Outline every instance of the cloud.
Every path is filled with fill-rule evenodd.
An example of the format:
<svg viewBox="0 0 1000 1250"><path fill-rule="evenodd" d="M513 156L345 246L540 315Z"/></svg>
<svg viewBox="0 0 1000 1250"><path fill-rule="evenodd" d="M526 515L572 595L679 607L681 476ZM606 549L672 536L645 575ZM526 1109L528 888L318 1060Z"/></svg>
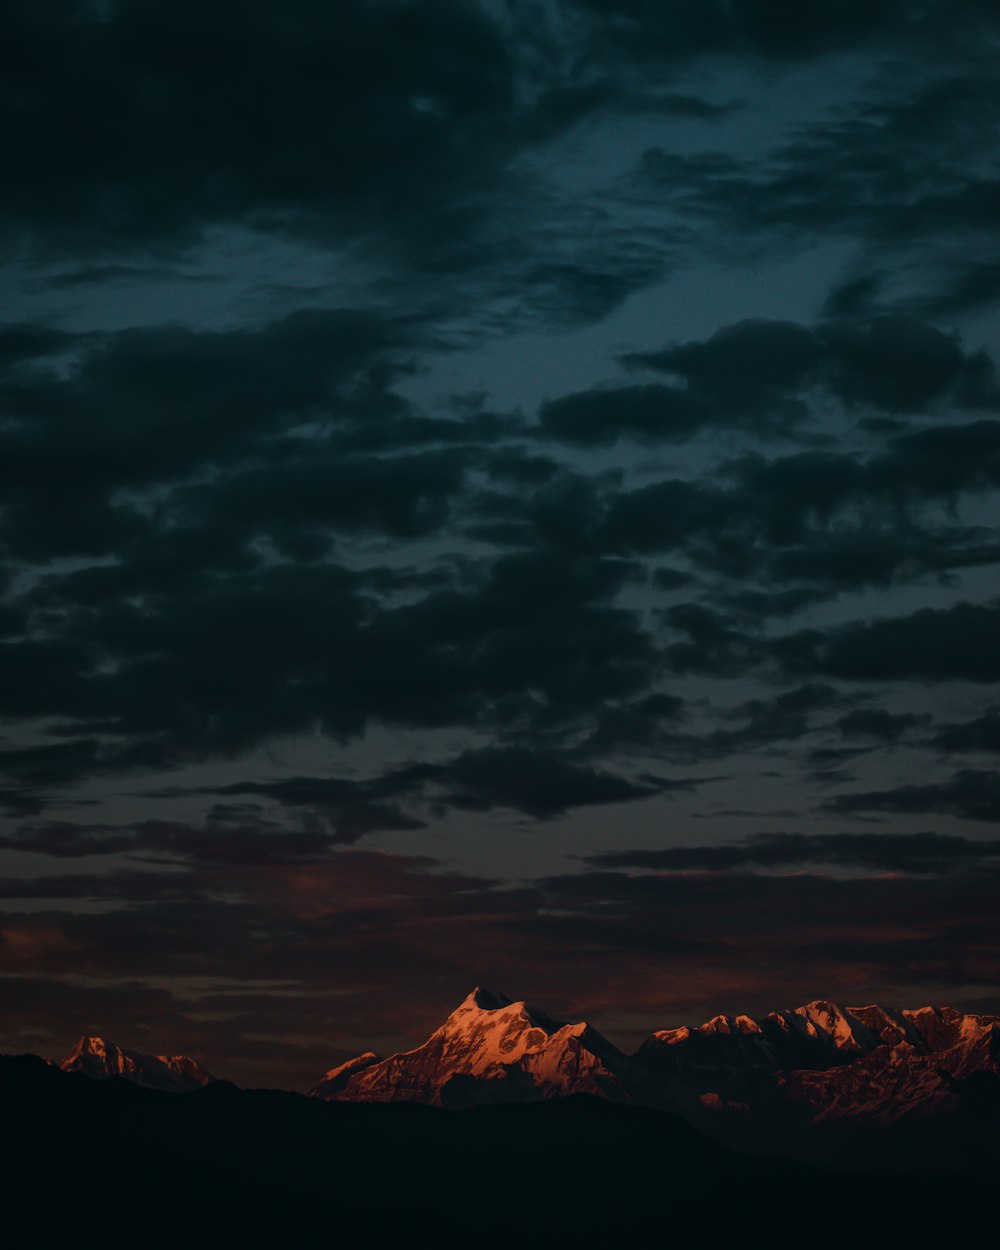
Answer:
<svg viewBox="0 0 1000 1250"><path fill-rule="evenodd" d="M627 355L624 359L627 364L646 367L681 377L690 389L730 411L757 413L810 383L818 370L821 349L813 334L796 323L755 319L743 321L717 330L707 341L680 344L659 352Z"/></svg>
<svg viewBox="0 0 1000 1250"><path fill-rule="evenodd" d="M618 802L646 797L657 792L658 785L637 785L593 767L575 765L552 756L517 748L489 748L462 753L445 775L453 787L452 802L461 807L478 808L509 806L540 818L555 816L571 807Z"/></svg>
<svg viewBox="0 0 1000 1250"><path fill-rule="evenodd" d="M1000 663L994 643L1000 622L1000 610L996 606L961 602L946 608L922 608L906 616L853 623L824 632L804 631L782 638L773 645L776 657L791 671L808 671L856 681L957 680L989 684L1000 676Z"/></svg>
<svg viewBox="0 0 1000 1250"><path fill-rule="evenodd" d="M10 323L0 326L0 369L22 366L71 348L74 344L74 336L66 331L49 325L26 322L22 323Z"/></svg>
<svg viewBox="0 0 1000 1250"><path fill-rule="evenodd" d="M801 544L775 552L771 564L774 575L781 581L810 583L830 594L872 586L885 588L927 575L997 563L1000 559L1000 546L987 530L957 526L947 527L939 533L928 533L913 526L900 525L898 532L873 532L862 526L847 531L809 534Z"/></svg>
<svg viewBox="0 0 1000 1250"><path fill-rule="evenodd" d="M949 572L997 563L1000 553L994 532L984 525L962 524L960 506L971 508L1000 481L994 421L942 425L888 438L868 455L812 449L778 457L746 452L696 477L664 476L650 484L605 491L602 508L592 508L576 533L585 535L591 547L625 556L664 555L687 558L718 608L746 623L772 615L787 615L826 598L871 586L880 588L940 578ZM766 593L758 588L762 581L774 587Z"/></svg>
<svg viewBox="0 0 1000 1250"><path fill-rule="evenodd" d="M380 411L394 417L400 405L385 392L393 373L388 364L409 334L370 313L331 310L298 312L259 328L201 332L177 326L145 328L104 335L78 335L68 345L56 337L48 352L73 350L72 362L57 370L54 359L45 359L28 375L12 371L0 380L0 393L10 414L0 434L3 462L0 478L7 502L0 537L12 556L44 561L58 555L98 555L126 548L152 529L148 513L133 502L118 502L115 491L141 492L265 456L293 461L306 450L291 431L305 422L371 419Z"/></svg>
<svg viewBox="0 0 1000 1250"><path fill-rule="evenodd" d="M753 665L759 653L757 640L734 625L728 618L713 610L697 603L684 603L665 609L665 620L675 632L684 636L683 641L670 642L664 650L668 664L678 672L712 672L727 676L733 676L745 671Z"/></svg>
<svg viewBox="0 0 1000 1250"><path fill-rule="evenodd" d="M341 806L368 801L373 811L381 811L386 797L442 803L464 810L486 811L505 806L542 820L552 818L572 808L635 800L688 783L647 777L639 785L610 772L563 757L556 752L518 746L497 746L466 750L444 762L409 765L390 770L367 782L300 777L267 782L239 782L212 792L231 795L265 795L285 805L337 810Z"/></svg>
<svg viewBox="0 0 1000 1250"><path fill-rule="evenodd" d="M165 329L68 336L22 327L12 332L5 384L15 412L4 431L11 502L0 520L10 558L44 561L11 599L0 659L6 712L64 740L44 757L64 762L48 780L19 775L12 756L4 799L15 813L38 814L55 791L102 772L165 770L246 750L283 734L315 731L343 741L378 723L413 729L458 726L487 736L497 751L538 751L550 775L533 788L477 773L475 785L445 771L412 787L452 806L501 805L542 817L574 806L576 795L643 796L648 784L625 779L612 754L637 738L674 759L699 759L796 739L813 728L781 711L748 710L745 728L710 724L682 730L639 704L673 675L761 675L776 658L791 678L906 679L919 673L988 679L989 606L969 604L927 609L911 618L769 634L764 624L863 585L891 586L998 559L984 528L930 518L925 505L993 485L997 422L979 420L876 435L868 455L813 449L782 456L748 454L641 486L619 471L590 472L539 448L528 423L472 403L448 416L425 416L396 392L423 331L405 320L346 309L302 313L236 331ZM686 394L698 414L800 405L812 386L872 388L869 354L899 349L926 398L957 400L977 362L954 338L913 323L867 324L852 338L840 324L741 322L643 361L683 382L636 392ZM344 841L418 820L391 800L357 793L324 816ZM581 395L607 396L584 392L553 401L544 413L576 413ZM643 559L674 552L674 568L649 570ZM748 379L742 401L724 379L735 371ZM656 593L684 596L650 612ZM56 556L109 553L54 566ZM786 362L754 374L756 358ZM585 765L594 776L559 774Z"/></svg>
<svg viewBox="0 0 1000 1250"><path fill-rule="evenodd" d="M678 442L691 438L706 421L706 415L697 399L678 389L656 384L580 392L545 403L539 415L542 431L550 438L567 443L583 445L608 445L624 435L645 441Z"/></svg>
<svg viewBox="0 0 1000 1250"><path fill-rule="evenodd" d="M842 813L878 812L891 813L944 813L971 820L996 821L1000 813L1000 775L992 771L969 768L958 770L949 781L920 784L913 783L880 790L843 794L829 800L827 805L831 810Z"/></svg>
<svg viewBox="0 0 1000 1250"><path fill-rule="evenodd" d="M593 731L580 746L585 754L599 756L607 752L637 753L684 762L719 759L763 748L791 747L820 728L816 716L850 702L843 693L824 683L807 683L767 698L755 698L727 710L715 709L712 717L704 719L705 709L663 692L631 702L604 708L596 718ZM708 776L699 783L720 779Z"/></svg>
<svg viewBox="0 0 1000 1250"><path fill-rule="evenodd" d="M558 720L579 715L597 699L630 693L646 681L655 656L633 613L609 605L627 571L613 562L573 562L543 552L504 556L476 573L467 589L433 590L408 602L382 604L369 592L365 576L333 564L276 564L229 578L201 578L186 586L148 587L141 606L111 598L75 609L69 619L88 647L66 647L62 665L48 664L51 681L42 687L25 682L21 705L15 703L21 682L13 680L7 694L7 710L95 717L107 733L152 735L188 758L200 752L238 749L273 734L320 726L332 736L357 735L371 718L406 725L495 722L549 715ZM12 674L40 645L25 642L7 645ZM98 656L115 656L115 673L94 671Z"/></svg>
<svg viewBox="0 0 1000 1250"><path fill-rule="evenodd" d="M1000 751L1000 708L993 707L987 710L984 714L969 721L949 724L942 727L930 740L933 745L947 752L959 752L970 751L996 753Z"/></svg>
<svg viewBox="0 0 1000 1250"><path fill-rule="evenodd" d="M593 389L546 402L538 414L543 434L551 439L577 445L607 445L621 438L668 443L686 441L704 429L741 428L761 438L791 433L809 417L811 396L824 392L849 409L870 408L892 413L917 413L936 401L948 400L975 406L994 402L998 394L991 364L985 352L964 353L956 338L923 321L897 315L876 317L869 321L833 320L811 329L789 321L753 319L722 327L707 340L678 344L660 351L628 354L621 359L627 365L673 376L683 385L655 383Z"/></svg>
<svg viewBox="0 0 1000 1250"><path fill-rule="evenodd" d="M525 186L506 173L516 155L569 130L583 118L637 110L712 119L726 110L674 81L684 65L721 54L794 62L887 39L932 43L938 53L987 17L968 8L962 21L938 4L919 16L902 0L838 6L822 16L803 17L793 6L744 0L739 5L629 2L612 5L584 0L530 15L452 0L371 4L346 0L332 14L305 0L293 0L281 17L261 1L217 3L208 17L197 4L126 1L109 6L15 3L7 26L13 89L7 106L12 182L17 189L2 206L8 230L71 256L190 243L212 224L244 223L260 231L328 240L380 236L410 260L432 269L467 264L473 251L494 248L489 201ZM844 163L858 181L863 163ZM883 147L905 130L904 118Z"/></svg>
<svg viewBox="0 0 1000 1250"><path fill-rule="evenodd" d="M75 783L82 777L139 772L172 767L178 760L160 743L140 740L111 743L94 738L74 738L63 742L0 750L0 775L10 779L13 784L0 790L0 804L16 814L38 814L48 806L51 791Z"/></svg>
<svg viewBox="0 0 1000 1250"><path fill-rule="evenodd" d="M778 869L801 864L826 864L869 871L887 871L921 874L940 874L1000 858L1000 841L982 841L933 833L800 834L796 833L759 833L743 839L740 843L673 847L663 849L617 851L582 857L595 868L650 870L669 872L726 872L746 868Z"/></svg>
<svg viewBox="0 0 1000 1250"><path fill-rule="evenodd" d="M3 849L45 855L60 859L77 859L89 856L127 856L129 863L161 864L168 869L179 863L249 867L260 864L307 863L325 859L341 843L356 841L362 834L379 829L417 829L423 824L389 804L377 804L342 795L339 804L313 802L314 810L301 814L299 822L276 820L258 804L213 804L200 823L147 819L124 825L46 820L21 825L15 833L0 839ZM155 891L160 875L145 871L132 874L130 870L117 875L120 882L135 881L141 888ZM72 894L43 894L65 879L47 877L36 882L44 897L72 897ZM251 786L233 793L260 793ZM169 887L171 873L161 874Z"/></svg>
<svg viewBox="0 0 1000 1250"><path fill-rule="evenodd" d="M901 73L898 41L850 103L800 125L763 155L717 152L676 153L657 146L644 153L637 180L655 203L668 206L705 234L712 230L722 250L732 249L736 237L765 252L788 246L789 241L834 234L862 242L875 270L885 271L886 255L919 259L926 273L932 246L954 244L956 230L989 242L995 235L996 173L983 158L985 138L996 117L996 101L991 91L996 15L969 4L950 15L942 4L927 16L911 64ZM950 160L942 163L933 155L947 142ZM965 260L955 248L954 265L960 271Z"/></svg>
<svg viewBox="0 0 1000 1250"><path fill-rule="evenodd" d="M919 9L903 0L877 0L873 3L850 0L809 16L793 3L770 0L742 0L729 4L716 0L703 4L693 0L676 0L664 5L651 0L573 0L574 4L593 18L596 37L622 49L630 58L671 61L703 54L749 54L770 60L810 59L890 36L895 39L919 36L924 28L938 18L943 6L935 5Z"/></svg>
<svg viewBox="0 0 1000 1250"><path fill-rule="evenodd" d="M853 320L831 321L818 332L829 361L828 386L847 406L868 405L893 413L920 411L951 393L955 398L971 403L985 403L996 399L997 393L991 364L985 352L963 353L955 337L921 321L901 316L876 317L866 324Z"/></svg>
<svg viewBox="0 0 1000 1250"><path fill-rule="evenodd" d="M17 93L10 99L11 169L20 192L6 200L4 214L10 227L65 247L125 246L191 238L212 222L248 220L266 229L323 234L336 226L362 234L371 218L394 219L399 234L443 246L447 225L460 230L475 189L490 181L512 136L514 68L498 28L481 7L438 0L427 6L346 2L333 14L303 0L295 0L279 21L268 4L221 2L208 16L198 5L120 2L101 13L96 6L15 5L7 34Z"/></svg>
<svg viewBox="0 0 1000 1250"><path fill-rule="evenodd" d="M913 729L926 722L926 717L911 713L893 713L884 708L857 708L837 720L836 727L842 736L846 738L858 737L870 738L887 743L894 743Z"/></svg>
<svg viewBox="0 0 1000 1250"><path fill-rule="evenodd" d="M981 420L965 424L936 426L902 435L891 443L888 451L870 465L870 483L874 489L893 493L898 497L910 494L953 501L961 491L990 490L1000 483L1000 421Z"/></svg>
<svg viewBox="0 0 1000 1250"><path fill-rule="evenodd" d="M1000 260L977 257L975 263L969 263L968 259L958 255L948 264L937 288L927 293L920 302L923 313L932 317L950 317L987 308L1000 300Z"/></svg>

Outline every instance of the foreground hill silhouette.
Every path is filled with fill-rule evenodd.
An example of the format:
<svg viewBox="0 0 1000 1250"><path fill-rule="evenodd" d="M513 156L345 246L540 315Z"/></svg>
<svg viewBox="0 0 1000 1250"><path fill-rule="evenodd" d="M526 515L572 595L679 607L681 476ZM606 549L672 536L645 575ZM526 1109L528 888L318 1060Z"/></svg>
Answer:
<svg viewBox="0 0 1000 1250"><path fill-rule="evenodd" d="M96 1082L31 1056L0 1058L0 1089L5 1115L5 1221L24 1245L95 1244L106 1246L305 1246L317 1239L381 1245L389 1239L433 1238L433 1245L624 1244L696 1238L703 1246L838 1246L858 1240L917 1246L991 1218L991 1173L926 1178L869 1174L849 1167L823 1168L731 1152L667 1113L578 1095L530 1104L497 1106L455 1112L415 1105L338 1103L284 1092L241 1090L222 1080L182 1096L145 1089L116 1076Z"/></svg>

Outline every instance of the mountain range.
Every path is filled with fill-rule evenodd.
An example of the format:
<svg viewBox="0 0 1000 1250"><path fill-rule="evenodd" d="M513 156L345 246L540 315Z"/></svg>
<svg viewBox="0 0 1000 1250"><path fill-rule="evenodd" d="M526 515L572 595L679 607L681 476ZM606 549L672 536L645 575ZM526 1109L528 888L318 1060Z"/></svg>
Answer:
<svg viewBox="0 0 1000 1250"><path fill-rule="evenodd" d="M819 999L790 1011L774 1012L762 1017L718 1016L698 1027L656 1031L640 1048L633 1061L656 1079L674 1079L696 1094L703 1107L722 1112L745 1113L762 1107L796 1109L815 1124L854 1120L889 1123L957 1111L965 1094L1000 1081L1000 1017L965 1014L944 1006L897 1011L878 1004L847 1009Z"/></svg>
<svg viewBox="0 0 1000 1250"><path fill-rule="evenodd" d="M954 1139L993 1130L1000 1121L1000 1017L959 1012L946 1006L899 1010L876 1004L848 1009L823 999L761 1016L719 1015L702 1024L656 1031L631 1055L626 1055L586 1022L564 1023L523 1002L477 986L420 1047L383 1058L369 1050L328 1070L311 1091L314 1100L343 1103L415 1103L452 1109L546 1101L576 1095L670 1111L721 1140L744 1147L808 1153L821 1140L841 1150L846 1130L906 1132L910 1141L937 1141L946 1150ZM119 1076L150 1089L191 1092L215 1080L200 1064L184 1056L148 1056L94 1036L84 1037L60 1067L94 1077Z"/></svg>
<svg viewBox="0 0 1000 1250"><path fill-rule="evenodd" d="M586 1092L612 1100L664 1107L690 1115L693 1106L719 1115L782 1114L817 1123L854 1120L886 1123L953 1112L971 1090L1000 1084L1000 1017L965 1014L943 1006L900 1011L877 1004L846 1009L824 999L760 1017L718 1015L702 1025L656 1031L629 1057L585 1022L565 1024L528 1005L477 987L420 1047L384 1058L368 1051L328 1071L311 1092L317 1098L360 1102L418 1102L449 1107L538 1100Z"/></svg>

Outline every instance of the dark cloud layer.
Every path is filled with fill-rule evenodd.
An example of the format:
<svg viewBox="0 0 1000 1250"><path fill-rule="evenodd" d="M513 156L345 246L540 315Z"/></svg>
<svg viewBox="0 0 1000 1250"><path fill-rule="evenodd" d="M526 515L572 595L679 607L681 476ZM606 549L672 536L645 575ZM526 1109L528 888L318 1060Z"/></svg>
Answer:
<svg viewBox="0 0 1000 1250"><path fill-rule="evenodd" d="M733 234L758 246L832 235L862 239L876 250L865 278L853 277L854 285L884 273L888 258L912 257L914 245L924 248L924 264L932 248L953 249L945 271L957 276L944 284L954 299L969 269L957 243L956 230L978 240L987 253L996 237L997 172L983 156L998 107L991 85L996 66L994 37L998 18L992 6L966 5L950 17L943 4L926 15L925 33L938 42L934 54L925 46L915 69L908 68L899 43L883 47L884 58L855 107L800 124L789 141L775 146L764 159L713 151L680 154L655 146L645 152L639 172L640 185L700 228L715 227L731 246ZM877 282L852 287L857 302L875 294ZM976 301L979 287L964 280L969 303ZM942 163L936 156L946 144L949 158ZM941 304L938 291L924 301ZM843 307L856 309L845 294ZM904 32L892 21L895 36Z"/></svg>
<svg viewBox="0 0 1000 1250"><path fill-rule="evenodd" d="M790 432L809 415L805 396L823 390L847 408L913 414L947 398L969 407L993 406L1000 396L989 357L981 350L966 355L953 337L921 321L897 316L876 318L867 323L832 321L811 330L792 322L749 320L722 328L706 341L680 344L660 352L626 355L625 363L678 377L683 386L654 383L580 393L549 402L541 411L542 428L552 438L583 445L608 444L623 436L654 442L680 442L711 428L742 427L763 436Z"/></svg>
<svg viewBox="0 0 1000 1250"><path fill-rule="evenodd" d="M296 0L279 15L268 5L217 0L211 5L76 1L72 3L17 3L8 15L5 61L12 192L3 209L10 228L70 250L181 244L212 223L242 220L260 229L328 236L331 230L364 235L379 232L442 260L482 221L486 196L504 190L503 172L512 154L600 109L633 107L637 96L653 108L709 114L711 106L681 91L643 91L637 86L658 61L672 67L718 53L794 61L881 40L885 49L901 38L935 47L957 26L945 5L839 4L823 15L758 0L734 5L580 3L559 6L561 23L548 22L541 6L505 14L487 5L349 0L332 11L306 0ZM912 114L897 109L879 152L906 135ZM963 33L990 22L989 9L967 4ZM580 40L574 73L571 50L565 40Z"/></svg>
<svg viewBox="0 0 1000 1250"><path fill-rule="evenodd" d="M620 474L593 474L531 451L532 426L479 411L437 420L420 415L396 390L420 341L416 327L363 312L299 312L258 328L220 332L174 328L74 336L11 328L5 388L11 416L1 431L8 496L0 524L9 564L34 563L34 578L9 598L0 658L8 716L51 719L47 731L66 740L14 748L1 756L11 810L41 811L44 788L107 772L173 767L301 731L351 738L377 722L416 728L460 726L504 734L505 745L464 753L413 784L460 808L507 806L536 815L652 793L605 768L587 774L559 753L586 740L588 753L639 744L697 759L793 739L814 729L794 707L794 688L748 711L748 727L659 728L672 674L736 678L778 667L801 681L994 681L994 604L958 601L905 614L768 635L766 622L864 586L891 587L997 562L1000 549L983 526L962 524L932 510L981 496L997 482L995 422L951 420L877 438L865 456L820 449L773 455L750 450L703 473L633 486ZM822 354L858 341L878 359L882 330L846 340L843 331L755 321L649 356L644 363L685 376L692 409L754 414L773 403L807 422ZM993 382L988 364L936 330L905 323L929 338L913 354L929 365L906 398L908 413L950 388L951 404L979 403ZM894 741L918 721L860 710L838 721L840 737ZM542 407L542 431L582 404L670 392L659 387L582 393ZM632 585L683 598L649 614L625 603ZM351 553L358 540L394 545L407 559L361 563ZM692 572L644 565L665 553L687 561ZM359 833L377 826L378 810L345 825ZM493 546L474 560L460 551L462 541ZM774 331L777 369L759 351ZM537 754L533 740L554 733L556 746Z"/></svg>
<svg viewBox="0 0 1000 1250"><path fill-rule="evenodd" d="M8 99L12 187L3 213L12 228L48 237L64 248L183 243L215 221L250 219L266 228L323 233L338 221L360 233L374 216L418 240L428 217L461 228L477 189L493 183L517 118L513 108L514 67L497 27L479 6L437 0L430 5L348 2L333 10L302 0L278 14L267 4L214 3L210 6L122 1L110 4L17 4L8 18L5 68L14 89Z"/></svg>
<svg viewBox="0 0 1000 1250"><path fill-rule="evenodd" d="M949 8L941 3L917 5L907 0L877 0L871 3L843 0L816 13L782 0L741 0L737 2L682 0L660 5L653 0L573 0L576 6L594 18L601 36L615 40L629 56L669 60L707 54L750 54L776 60L810 59L873 42L933 38L952 27ZM988 19L990 6L968 6Z"/></svg>
<svg viewBox="0 0 1000 1250"><path fill-rule="evenodd" d="M1000 610L995 605L961 602L947 609L924 608L906 616L854 623L823 635L806 632L783 638L777 646L778 655L791 666L855 680L941 680L954 679L990 683L1000 679L1000 659L990 644L1000 626Z"/></svg>
<svg viewBox="0 0 1000 1250"><path fill-rule="evenodd" d="M466 810L487 810L503 806L545 820L575 807L623 802L652 795L661 790L692 786L692 782L645 778L639 785L604 770L574 763L551 752L530 751L522 747L498 747L464 751L448 763L413 765L383 775L366 784L329 778L296 777L278 781L235 783L216 792L234 795L263 795L289 806L353 810L360 801L373 811L384 811L383 798L425 799Z"/></svg>
<svg viewBox="0 0 1000 1250"><path fill-rule="evenodd" d="M613 1024L779 1006L818 994L982 1000L996 980L995 841L963 832L997 818L996 492L1000 484L1000 392L988 324L997 307L996 5L852 1L818 8L770 0L568 0L510 5L449 0L293 0L279 8L253 0L16 0L5 13L0 72L9 190L0 207L14 306L0 325L0 881L10 906L0 949L6 1036L44 1050L94 1026L278 1081L285 1065L308 1079L350 1048L409 1044L477 980ZM766 833L737 837L751 813Z"/></svg>
<svg viewBox="0 0 1000 1250"><path fill-rule="evenodd" d="M587 862L597 868L656 869L666 871L728 871L753 868L776 869L801 864L823 864L858 869L887 870L908 873L940 873L1000 857L1000 841L980 841L932 833L904 834L803 834L759 833L738 844L676 847L660 850L611 852L586 857Z"/></svg>
<svg viewBox="0 0 1000 1250"><path fill-rule="evenodd" d="M929 813L949 813L964 819L987 821L995 821L1000 813L1000 775L995 771L976 769L962 769L945 781L923 784L911 783L883 790L841 794L830 800L830 806L838 812Z"/></svg>

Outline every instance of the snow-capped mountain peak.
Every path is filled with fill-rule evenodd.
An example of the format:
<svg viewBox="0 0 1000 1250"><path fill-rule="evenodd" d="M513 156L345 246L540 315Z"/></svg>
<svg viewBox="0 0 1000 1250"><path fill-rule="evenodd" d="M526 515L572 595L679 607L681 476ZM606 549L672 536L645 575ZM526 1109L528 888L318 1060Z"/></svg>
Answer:
<svg viewBox="0 0 1000 1250"><path fill-rule="evenodd" d="M81 1073L93 1079L106 1079L112 1076L119 1076L143 1087L173 1092L190 1092L212 1082L215 1078L190 1057L183 1055L148 1055L126 1048L98 1035L84 1035L71 1052L59 1065L64 1071Z"/></svg>
<svg viewBox="0 0 1000 1250"><path fill-rule="evenodd" d="M529 1101L577 1091L626 1098L619 1077L628 1060L585 1022L564 1024L522 1001L477 986L420 1047L374 1062L363 1062L362 1055L330 1073L312 1091L315 1096L354 1101L415 1101L452 1106L501 1101Z"/></svg>
<svg viewBox="0 0 1000 1250"><path fill-rule="evenodd" d="M449 1016L444 1023L432 1036L462 1047L466 1054L472 1070L493 1062L510 1062L521 1054L539 1049L551 1037L568 1026L553 1020L545 1013L528 1005L524 1000L511 1000L504 995L477 987Z"/></svg>

